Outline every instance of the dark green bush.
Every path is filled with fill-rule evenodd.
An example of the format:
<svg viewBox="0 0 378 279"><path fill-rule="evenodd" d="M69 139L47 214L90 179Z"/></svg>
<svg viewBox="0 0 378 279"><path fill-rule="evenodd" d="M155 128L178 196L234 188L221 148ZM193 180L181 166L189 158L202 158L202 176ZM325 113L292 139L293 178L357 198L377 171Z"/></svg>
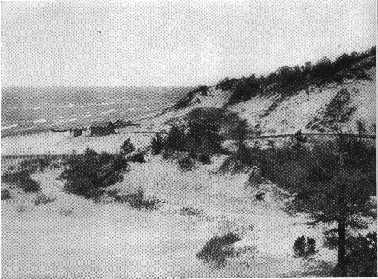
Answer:
<svg viewBox="0 0 378 279"><path fill-rule="evenodd" d="M103 193L105 188L118 182L123 179L122 173L128 169L128 164L126 159L121 155L115 155L104 153L99 154L92 150L87 149L84 154L78 155L73 155L65 161L65 168L61 175L62 179L67 180L64 187L65 191L75 194L83 196L86 198L97 198Z"/></svg>

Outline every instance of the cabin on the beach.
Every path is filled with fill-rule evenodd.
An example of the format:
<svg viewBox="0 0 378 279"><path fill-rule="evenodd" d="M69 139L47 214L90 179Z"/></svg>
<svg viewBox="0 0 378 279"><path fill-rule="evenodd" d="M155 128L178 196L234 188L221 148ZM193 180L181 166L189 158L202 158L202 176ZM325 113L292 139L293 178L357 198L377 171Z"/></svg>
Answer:
<svg viewBox="0 0 378 279"><path fill-rule="evenodd" d="M114 124L110 121L106 122L98 122L94 123L89 126L88 131L89 136L104 136L117 133L116 132L116 128Z"/></svg>

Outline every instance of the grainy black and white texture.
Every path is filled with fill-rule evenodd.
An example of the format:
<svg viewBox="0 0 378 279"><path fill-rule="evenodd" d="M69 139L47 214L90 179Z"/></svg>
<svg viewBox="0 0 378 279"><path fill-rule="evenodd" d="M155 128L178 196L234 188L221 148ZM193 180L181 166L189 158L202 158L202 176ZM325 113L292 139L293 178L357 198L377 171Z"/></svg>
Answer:
<svg viewBox="0 0 378 279"><path fill-rule="evenodd" d="M376 0L326 1L301 0L269 1L257 0L251 1L145 1L29 1L1 2L1 101L1 278L145 278L361 276L376 276L377 249L376 238L376 164L375 159L376 109Z"/></svg>

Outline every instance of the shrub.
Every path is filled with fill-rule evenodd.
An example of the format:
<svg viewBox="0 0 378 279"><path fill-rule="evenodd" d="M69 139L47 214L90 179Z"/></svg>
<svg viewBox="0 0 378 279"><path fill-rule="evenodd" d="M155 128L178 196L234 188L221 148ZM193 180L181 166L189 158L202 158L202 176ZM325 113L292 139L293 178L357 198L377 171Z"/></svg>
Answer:
<svg viewBox="0 0 378 279"><path fill-rule="evenodd" d="M138 152L128 157L127 158L128 161L138 163L144 163L146 162L144 156L145 155L144 152L140 151L141 152Z"/></svg>
<svg viewBox="0 0 378 279"><path fill-rule="evenodd" d="M17 171L11 172L7 172L2 175L2 182L10 183L15 185L20 188L25 192L36 192L40 190L40 185L34 180L30 177L30 173L28 170L22 169Z"/></svg>
<svg viewBox="0 0 378 279"><path fill-rule="evenodd" d="M234 88L232 96L230 97L229 104L233 104L241 101L245 101L260 94L261 90L261 83L258 78L257 80L254 75L249 76L251 77L246 78L244 77L239 80L234 84L235 88Z"/></svg>
<svg viewBox="0 0 378 279"><path fill-rule="evenodd" d="M155 155L160 154L161 152L164 148L165 142L159 132L152 140L151 143L152 154Z"/></svg>
<svg viewBox="0 0 378 279"><path fill-rule="evenodd" d="M23 160L19 165L18 169L28 171L29 173L33 173L37 171L44 171L51 163L51 159L47 157L43 158L36 158Z"/></svg>
<svg viewBox="0 0 378 279"><path fill-rule="evenodd" d="M224 91L231 90L233 90L235 87L238 80L237 79L233 79L225 78L216 85L216 89L220 89Z"/></svg>
<svg viewBox="0 0 378 279"><path fill-rule="evenodd" d="M1 192L1 200L6 200L11 198L11 197L10 193L8 189L2 189Z"/></svg>
<svg viewBox="0 0 378 279"><path fill-rule="evenodd" d="M135 151L135 147L134 146L131 142L130 138L129 138L125 140L120 149L120 153L124 155L131 153L131 152Z"/></svg>
<svg viewBox="0 0 378 279"><path fill-rule="evenodd" d="M123 178L122 172L128 169L127 160L121 155L115 155L104 153L99 154L92 150L88 149L81 155L72 155L65 163L65 168L61 175L61 178L67 180L64 187L65 191L75 194L83 196L86 198L96 198L102 194L105 188L122 180Z"/></svg>
<svg viewBox="0 0 378 279"><path fill-rule="evenodd" d="M215 154L220 152L222 148L221 147L222 138L219 134L220 124L213 118L217 116L211 111L197 110L193 110L188 116L188 122L187 145L188 151L192 154L197 154L201 153L208 154Z"/></svg>
<svg viewBox="0 0 378 279"><path fill-rule="evenodd" d="M202 212L200 210L190 207L184 207L180 209L180 214L183 215L192 216L196 216L201 215Z"/></svg>
<svg viewBox="0 0 378 279"><path fill-rule="evenodd" d="M308 257L315 254L316 252L316 243L315 239L311 238L307 238L307 241L306 238L303 236L299 237L298 237L294 243L293 249L294 251L294 256L297 257Z"/></svg>
<svg viewBox="0 0 378 279"><path fill-rule="evenodd" d="M169 151L183 151L185 150L186 140L185 141L186 136L183 127L173 126L170 130L167 136L166 140L165 149Z"/></svg>
<svg viewBox="0 0 378 279"><path fill-rule="evenodd" d="M55 201L55 198L49 197L43 194L39 194L34 202L35 205L37 206L41 204L43 204L44 205Z"/></svg>
<svg viewBox="0 0 378 279"><path fill-rule="evenodd" d="M259 148L254 147L253 149L249 147L243 143L244 144L238 144L238 148L235 153L234 153L226 159L220 167L219 171L223 173L232 172L230 173L235 173L247 170L254 166L259 167L263 161L262 152Z"/></svg>
<svg viewBox="0 0 378 279"><path fill-rule="evenodd" d="M200 154L198 157L198 161L204 164L211 164L211 160L209 155L207 154Z"/></svg>
<svg viewBox="0 0 378 279"><path fill-rule="evenodd" d="M300 236L302 237L299 237L295 240L293 248L295 257L303 257L305 256L306 246L306 238L304 236Z"/></svg>
<svg viewBox="0 0 378 279"><path fill-rule="evenodd" d="M198 258L208 263L214 263L218 267L224 266L227 258L231 256L235 253L234 252L231 246L234 243L242 239L239 236L233 233L229 233L220 237L215 236L209 240L201 250L201 251L196 254Z"/></svg>
<svg viewBox="0 0 378 279"><path fill-rule="evenodd" d="M195 164L193 159L191 157L187 156L184 157L178 160L178 164L181 170L186 171L192 170L193 169Z"/></svg>
<svg viewBox="0 0 378 279"><path fill-rule="evenodd" d="M150 210L155 210L160 202L159 200L154 198L150 199L145 199L144 197L144 193L142 189L140 189L135 193L124 195L120 195L117 190L110 191L109 190L108 195L114 198L116 202L125 203L127 203L132 207L139 210L143 209Z"/></svg>

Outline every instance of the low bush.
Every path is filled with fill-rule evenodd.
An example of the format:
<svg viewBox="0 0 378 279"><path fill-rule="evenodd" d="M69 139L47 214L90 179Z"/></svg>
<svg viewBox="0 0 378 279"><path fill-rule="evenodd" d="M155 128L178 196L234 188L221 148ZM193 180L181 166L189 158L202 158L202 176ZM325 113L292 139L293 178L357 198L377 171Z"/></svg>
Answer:
<svg viewBox="0 0 378 279"><path fill-rule="evenodd" d="M186 216L196 216L201 215L202 212L200 210L190 207L184 207L180 209L180 214Z"/></svg>
<svg viewBox="0 0 378 279"><path fill-rule="evenodd" d="M222 173L227 173L229 172L234 174L240 172L248 170L254 166L259 167L263 160L263 151L258 148L251 148L244 144L238 144L238 149L226 159L220 167L218 171Z"/></svg>
<svg viewBox="0 0 378 279"><path fill-rule="evenodd" d="M201 250L201 251L196 254L197 257L207 263L214 263L218 267L224 266L227 258L233 255L234 251L231 246L234 243L242 239L239 236L233 233L229 233L220 237L219 236L215 236L209 240Z"/></svg>
<svg viewBox="0 0 378 279"><path fill-rule="evenodd" d="M6 200L11 198L11 197L10 193L8 189L1 189L1 200Z"/></svg>
<svg viewBox="0 0 378 279"><path fill-rule="evenodd" d="M2 176L2 182L13 184L20 188L21 189L25 192L36 192L40 190L40 186L39 183L34 180L30 177L31 173L27 170L26 169L22 169L12 172L5 172Z"/></svg>
<svg viewBox="0 0 378 279"><path fill-rule="evenodd" d="M294 243L293 249L294 251L294 256L297 257L308 257L315 254L316 252L316 243L315 239L311 238L307 238L304 236L300 236L302 237L298 237Z"/></svg>
<svg viewBox="0 0 378 279"><path fill-rule="evenodd" d="M211 164L211 160L209 155L207 154L202 154L198 155L198 161L204 164Z"/></svg>
<svg viewBox="0 0 378 279"><path fill-rule="evenodd" d="M140 151L141 152L138 152L134 154L127 157L127 159L129 162L140 163L145 163L146 161L144 156L145 156L144 152Z"/></svg>
<svg viewBox="0 0 378 279"><path fill-rule="evenodd" d="M160 154L164 148L165 144L165 142L161 135L159 133L152 139L151 143L151 147L152 153L154 155Z"/></svg>
<svg viewBox="0 0 378 279"><path fill-rule="evenodd" d="M37 171L43 171L48 167L49 167L52 162L52 159L46 156L47 157L41 158L36 158L23 160L19 165L18 168L21 170L25 170L29 172L29 173L33 173Z"/></svg>
<svg viewBox="0 0 378 279"><path fill-rule="evenodd" d="M109 191L108 194L109 196L113 197L116 202L125 203L127 203L132 207L139 210L144 209L148 210L152 210L157 209L158 204L162 202L157 199L154 198L150 199L145 199L143 190L139 189L136 193L133 193L124 195L120 195L117 190Z"/></svg>
<svg viewBox="0 0 378 279"><path fill-rule="evenodd" d="M37 206L42 204L43 205L53 202L57 199L50 197L49 197L43 194L39 194L41 195L38 195L34 202L35 205Z"/></svg>
<svg viewBox="0 0 378 279"><path fill-rule="evenodd" d="M167 136L165 143L164 149L168 151L168 152L181 151L185 151L186 147L186 135L184 129L184 127L174 126L170 129L170 130Z"/></svg>
<svg viewBox="0 0 378 279"><path fill-rule="evenodd" d="M124 156L117 154L116 155L105 153L99 154L92 150L87 149L84 154L73 155L68 158L64 164L65 168L60 177L66 181L64 187L65 191L75 194L83 196L86 198L96 198L102 194L105 188L122 180L124 171L128 170L128 164Z"/></svg>
<svg viewBox="0 0 378 279"><path fill-rule="evenodd" d="M129 138L125 140L120 149L120 153L123 155L129 154L130 153L134 151L135 151L135 147L134 146L131 142L130 138Z"/></svg>
<svg viewBox="0 0 378 279"><path fill-rule="evenodd" d="M181 170L184 171L189 171L193 169L195 164L194 160L190 157L188 156L186 156L178 160L178 164Z"/></svg>

